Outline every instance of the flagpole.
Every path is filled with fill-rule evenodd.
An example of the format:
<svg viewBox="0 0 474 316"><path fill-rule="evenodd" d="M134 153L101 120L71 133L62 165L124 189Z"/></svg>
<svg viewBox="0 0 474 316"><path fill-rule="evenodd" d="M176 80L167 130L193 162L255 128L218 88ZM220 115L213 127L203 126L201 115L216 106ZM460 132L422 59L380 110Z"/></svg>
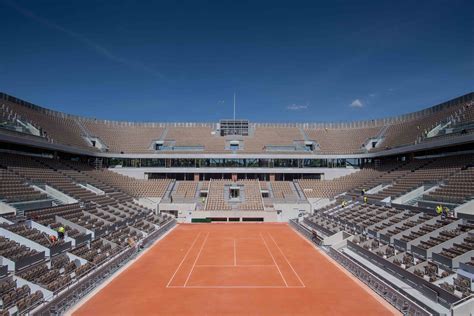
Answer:
<svg viewBox="0 0 474 316"><path fill-rule="evenodd" d="M233 102L233 119L235 123L236 113L236 94L234 91Z"/></svg>

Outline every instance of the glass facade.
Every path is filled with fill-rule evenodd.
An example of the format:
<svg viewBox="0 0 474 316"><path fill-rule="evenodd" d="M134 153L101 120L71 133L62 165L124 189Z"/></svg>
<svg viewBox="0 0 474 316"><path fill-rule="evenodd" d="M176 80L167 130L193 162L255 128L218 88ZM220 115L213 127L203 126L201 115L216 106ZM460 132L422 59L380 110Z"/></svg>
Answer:
<svg viewBox="0 0 474 316"><path fill-rule="evenodd" d="M173 159L164 158L156 159L149 159L145 158L141 159L133 158L108 158L104 160L105 165L111 167L115 166L132 167L154 167L177 168L325 168L338 168L350 166L359 167L363 164L371 161L367 159L280 159L223 159L219 158L201 159L189 159L191 158Z"/></svg>

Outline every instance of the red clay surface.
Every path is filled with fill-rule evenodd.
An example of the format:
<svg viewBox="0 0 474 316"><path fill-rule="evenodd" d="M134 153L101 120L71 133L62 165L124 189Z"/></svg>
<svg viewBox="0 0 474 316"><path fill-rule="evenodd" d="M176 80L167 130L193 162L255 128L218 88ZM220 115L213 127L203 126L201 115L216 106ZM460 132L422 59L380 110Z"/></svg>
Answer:
<svg viewBox="0 0 474 316"><path fill-rule="evenodd" d="M392 315L396 312L371 294L357 282L304 240L286 224L189 224L179 226L78 309L73 315L378 315Z"/></svg>

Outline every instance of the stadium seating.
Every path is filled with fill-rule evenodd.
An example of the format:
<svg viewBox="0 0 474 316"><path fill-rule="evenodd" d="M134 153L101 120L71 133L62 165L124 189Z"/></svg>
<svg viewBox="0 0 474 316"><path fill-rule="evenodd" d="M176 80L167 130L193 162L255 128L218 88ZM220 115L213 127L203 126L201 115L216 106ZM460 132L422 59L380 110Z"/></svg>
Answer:
<svg viewBox="0 0 474 316"><path fill-rule="evenodd" d="M364 184L370 180L381 176L383 172L370 168L366 168L349 175L332 180L298 180L298 182L307 198L322 198L333 197L354 188L362 188Z"/></svg>
<svg viewBox="0 0 474 316"><path fill-rule="evenodd" d="M119 123L105 122L89 120L81 121L83 125L89 132L90 136L98 137L108 148L110 152L139 153L150 152L153 147L152 141L159 140L164 131L164 128L151 125L144 125Z"/></svg>
<svg viewBox="0 0 474 316"><path fill-rule="evenodd" d="M295 195L295 190L292 183L283 181L271 181L270 183L273 194L274 199L282 199L293 200L297 198L296 193Z"/></svg>
<svg viewBox="0 0 474 316"><path fill-rule="evenodd" d="M206 210L232 210L233 208L237 210L264 210L263 203L260 191L259 180L244 180L235 182L227 180L211 180L210 182L209 191L205 207ZM226 197L225 188L232 186L238 186L243 188L243 193L244 199L237 202L232 202Z"/></svg>
<svg viewBox="0 0 474 316"><path fill-rule="evenodd" d="M0 199L2 199L9 203L26 201L33 200L39 200L43 199L47 197L46 195L36 190L24 183L23 179L19 177L12 172L5 169L0 169L0 180L3 185L0 188Z"/></svg>
<svg viewBox="0 0 474 316"><path fill-rule="evenodd" d="M374 148L369 144L369 152L378 152L387 149L416 144L434 138L429 136L429 132L439 125L446 124L453 128L458 127L457 136L462 130L471 133L472 127L462 127L473 120L473 105L469 95L431 108L398 117L344 124L333 123L325 124L296 124L292 125L256 123L251 125L249 136L220 137L217 131L217 125L210 123L141 123L106 121L79 117L49 110L3 94L0 106L0 117L3 122L4 129L16 130L20 133L26 129L15 122L19 118L38 129L42 137L52 143L70 146L95 152L99 151L99 147L92 144L97 138L105 147L108 152L131 154L156 152L155 142L160 142L164 145L163 150L178 153L194 152L221 153L229 152L225 141L232 139L242 140L242 146L238 149L245 153L261 153L272 151L291 153L308 153L301 144L305 141L313 141L319 146L314 150L320 154L350 154L367 152L368 139L376 139L377 144ZM12 124L18 124L17 128L12 128ZM294 142L301 143L299 148Z"/></svg>
<svg viewBox="0 0 474 316"><path fill-rule="evenodd" d="M338 129L331 129L327 128L323 129L311 129L305 130L306 133L311 140L315 140L319 145L320 152L327 154L335 154L333 153L342 154L359 153L365 151L365 145L367 140L378 135L381 130L381 127L373 127L371 128Z"/></svg>
<svg viewBox="0 0 474 316"><path fill-rule="evenodd" d="M474 199L474 158L470 136L447 139L471 133L474 114L472 95L430 108L398 117L359 122L282 124L250 123L249 134L220 136L218 123L139 123L106 121L73 116L43 108L2 95L0 102L0 135L3 140L0 157L0 201L2 206L0 244L0 258L7 272L0 280L0 315L7 315L15 309L21 314L32 313L35 307L60 297L73 297L77 291L90 290L172 226L176 221L168 215L156 215L149 206L174 214L181 221L191 221L188 215L196 211L201 221L220 220L228 213L233 221L274 215L279 220L288 216L301 228L316 232L324 250L393 305L407 314L422 315L409 301L403 287L396 291L374 270L381 269L419 289L445 307L472 294L472 281L458 271L474 266L474 221L463 213L436 214L434 207L439 204L453 211ZM305 172L308 168L345 168L339 172L347 175L327 180L312 172ZM118 166L160 166L156 173L145 171L141 180L127 175L129 170ZM59 227L65 227L65 239L53 240ZM101 149L93 145L94 138L106 147ZM278 174L270 169L292 168ZM175 177L177 165L185 171ZM239 141L239 148L231 147L231 141ZM376 267L370 272L365 259ZM233 164L235 158L242 159L237 168ZM202 181L175 180L179 179L213 179ZM227 169L221 172L215 170L219 164ZM288 207L276 208L285 202ZM282 178L295 181L276 181Z"/></svg>
<svg viewBox="0 0 474 316"><path fill-rule="evenodd" d="M430 200L438 202L444 202L460 204L470 199L474 196L474 167L468 167L446 178L444 182L440 187L429 193L424 196L424 200Z"/></svg>
<svg viewBox="0 0 474 316"><path fill-rule="evenodd" d="M196 193L198 186L199 182L197 181L181 181L176 184L177 188L173 193L172 195L175 200L192 199L196 198Z"/></svg>
<svg viewBox="0 0 474 316"><path fill-rule="evenodd" d="M124 176L108 170L96 170L90 169L90 170L82 172L88 175L110 185L118 188L130 195L137 197L163 197L164 194L172 181L168 179L163 179L142 180Z"/></svg>
<svg viewBox="0 0 474 316"><path fill-rule="evenodd" d="M249 153L259 153L267 151L267 147L272 146L281 147L283 148L278 151L283 152L288 152L295 151L286 147L290 147L294 146L294 141L300 141L305 140L299 129L294 127L274 127L256 127L253 135L247 136L243 138L244 142L244 152Z"/></svg>

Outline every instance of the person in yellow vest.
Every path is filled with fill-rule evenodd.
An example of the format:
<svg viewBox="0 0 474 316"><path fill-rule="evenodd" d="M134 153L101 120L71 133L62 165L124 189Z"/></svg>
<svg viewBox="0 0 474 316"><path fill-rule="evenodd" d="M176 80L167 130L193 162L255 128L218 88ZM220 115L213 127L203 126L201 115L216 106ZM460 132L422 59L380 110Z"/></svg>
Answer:
<svg viewBox="0 0 474 316"><path fill-rule="evenodd" d="M437 215L441 215L443 211L443 207L441 205L437 205L436 207L436 211Z"/></svg>
<svg viewBox="0 0 474 316"><path fill-rule="evenodd" d="M365 197L363 199L365 204L367 204L368 200L367 196L363 196Z"/></svg>
<svg viewBox="0 0 474 316"><path fill-rule="evenodd" d="M342 208L346 207L347 203L344 199L341 204Z"/></svg>
<svg viewBox="0 0 474 316"><path fill-rule="evenodd" d="M58 229L58 236L60 240L63 240L65 236L65 230L64 226L60 226Z"/></svg>

